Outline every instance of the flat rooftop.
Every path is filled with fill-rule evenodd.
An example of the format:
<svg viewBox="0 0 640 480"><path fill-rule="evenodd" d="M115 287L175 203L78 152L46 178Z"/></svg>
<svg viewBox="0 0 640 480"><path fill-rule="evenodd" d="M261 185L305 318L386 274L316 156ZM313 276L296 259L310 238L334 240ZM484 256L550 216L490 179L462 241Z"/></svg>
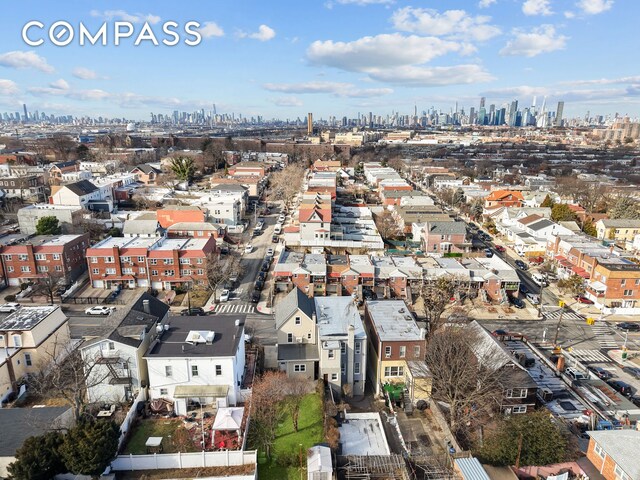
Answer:
<svg viewBox="0 0 640 480"><path fill-rule="evenodd" d="M412 315L405 302L401 300L368 300L365 304L376 330L377 334L381 341L423 340L424 338Z"/></svg>
<svg viewBox="0 0 640 480"><path fill-rule="evenodd" d="M60 307L53 305L55 306L45 306L23 307L20 308L15 312L6 317L0 324L0 330L5 331L11 331L30 330L52 313Z"/></svg>
<svg viewBox="0 0 640 480"><path fill-rule="evenodd" d="M346 456L351 455L390 455L391 453L386 439L379 413L346 413L346 421L339 427L340 435L340 442L342 446L342 455Z"/></svg>

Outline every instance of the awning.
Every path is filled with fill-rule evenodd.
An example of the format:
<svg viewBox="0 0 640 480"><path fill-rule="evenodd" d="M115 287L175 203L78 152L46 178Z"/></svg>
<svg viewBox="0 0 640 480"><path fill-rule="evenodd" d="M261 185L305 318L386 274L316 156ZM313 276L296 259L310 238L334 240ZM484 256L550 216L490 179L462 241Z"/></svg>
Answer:
<svg viewBox="0 0 640 480"><path fill-rule="evenodd" d="M201 398L214 397L219 398L226 397L229 389L229 385L180 385L175 387L174 398Z"/></svg>
<svg viewBox="0 0 640 480"><path fill-rule="evenodd" d="M606 285L601 282L597 281L593 282L591 282L586 286L591 289L597 292L606 292L607 288Z"/></svg>
<svg viewBox="0 0 640 480"><path fill-rule="evenodd" d="M588 279L590 278L590 274L584 269L579 267L573 267L572 270L574 273L586 279Z"/></svg>
<svg viewBox="0 0 640 480"><path fill-rule="evenodd" d="M120 276L112 275L108 275L102 279L112 281L129 281L134 280L134 277L130 275L124 275Z"/></svg>
<svg viewBox="0 0 640 480"><path fill-rule="evenodd" d="M244 413L244 407L222 407L217 411L212 430L240 430Z"/></svg>

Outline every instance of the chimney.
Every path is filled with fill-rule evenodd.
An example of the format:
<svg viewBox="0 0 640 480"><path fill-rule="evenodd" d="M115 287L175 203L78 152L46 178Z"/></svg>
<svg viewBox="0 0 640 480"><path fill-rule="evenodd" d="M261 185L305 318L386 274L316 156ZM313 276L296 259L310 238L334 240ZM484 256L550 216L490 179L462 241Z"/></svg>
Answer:
<svg viewBox="0 0 640 480"><path fill-rule="evenodd" d="M150 302L148 299L144 299L146 300L143 300L143 309L146 314L151 314L150 309Z"/></svg>

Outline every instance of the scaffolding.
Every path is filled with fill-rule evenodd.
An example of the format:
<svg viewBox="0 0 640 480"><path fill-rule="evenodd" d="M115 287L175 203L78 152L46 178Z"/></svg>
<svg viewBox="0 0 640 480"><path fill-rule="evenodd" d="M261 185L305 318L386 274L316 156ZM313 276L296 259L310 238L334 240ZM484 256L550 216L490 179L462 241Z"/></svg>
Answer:
<svg viewBox="0 0 640 480"><path fill-rule="evenodd" d="M404 459L401 455L381 455L377 456L341 456L337 457L337 461L338 479L344 480L413 480L409 475Z"/></svg>
<svg viewBox="0 0 640 480"><path fill-rule="evenodd" d="M447 454L441 455L422 455L412 456L407 459L408 468L412 476L412 480L455 480L458 478L454 473L452 469L452 460L451 456Z"/></svg>

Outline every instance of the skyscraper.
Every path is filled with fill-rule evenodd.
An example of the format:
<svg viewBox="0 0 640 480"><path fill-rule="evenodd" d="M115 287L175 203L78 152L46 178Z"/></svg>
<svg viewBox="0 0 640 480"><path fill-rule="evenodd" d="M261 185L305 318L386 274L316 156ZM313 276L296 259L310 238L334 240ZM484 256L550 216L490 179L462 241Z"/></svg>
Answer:
<svg viewBox="0 0 640 480"><path fill-rule="evenodd" d="M558 127L562 126L562 120L564 104L564 101L559 101L557 107L555 121L555 126L559 126Z"/></svg>
<svg viewBox="0 0 640 480"><path fill-rule="evenodd" d="M28 112L26 104L23 104L24 118L24 122L27 122L28 120Z"/></svg>
<svg viewBox="0 0 640 480"><path fill-rule="evenodd" d="M485 97L481 97L480 102L480 106L479 104L480 109L484 108L485 106L485 99L486 101Z"/></svg>
<svg viewBox="0 0 640 480"><path fill-rule="evenodd" d="M310 111L310 113L308 113L307 122L307 133L308 135L312 135L313 133L313 115Z"/></svg>

